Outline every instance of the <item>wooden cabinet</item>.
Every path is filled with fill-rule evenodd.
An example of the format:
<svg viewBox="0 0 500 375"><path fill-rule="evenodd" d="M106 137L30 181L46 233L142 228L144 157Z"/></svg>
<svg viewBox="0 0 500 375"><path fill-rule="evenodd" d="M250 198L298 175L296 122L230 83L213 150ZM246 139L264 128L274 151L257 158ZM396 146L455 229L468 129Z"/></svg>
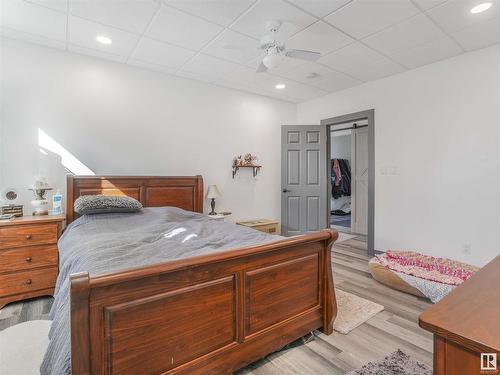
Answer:
<svg viewBox="0 0 500 375"><path fill-rule="evenodd" d="M426 310L420 315L419 322L420 326L434 334L434 375L465 375L498 374L500 367L500 256L497 257L435 305Z"/></svg>
<svg viewBox="0 0 500 375"><path fill-rule="evenodd" d="M62 230L62 226L65 219L65 215L55 216L24 217L5 222L0 222L0 308L11 302L34 297L53 294L58 271L58 255L57 242Z"/></svg>
<svg viewBox="0 0 500 375"><path fill-rule="evenodd" d="M260 231L272 234L278 234L280 233L279 228L279 222L274 220L264 219L258 219L260 220L247 221L237 222L238 225L241 225L249 227L254 229Z"/></svg>

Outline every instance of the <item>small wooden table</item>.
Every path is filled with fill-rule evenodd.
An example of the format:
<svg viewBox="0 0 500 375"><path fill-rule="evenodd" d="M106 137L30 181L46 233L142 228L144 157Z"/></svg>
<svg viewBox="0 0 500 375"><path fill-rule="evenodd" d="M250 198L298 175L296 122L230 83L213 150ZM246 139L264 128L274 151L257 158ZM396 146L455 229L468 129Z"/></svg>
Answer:
<svg viewBox="0 0 500 375"><path fill-rule="evenodd" d="M499 255L469 279L457 288L442 300L422 313L419 318L419 325L434 334L434 375L451 375L500 374L500 255ZM496 370L493 358L496 353Z"/></svg>
<svg viewBox="0 0 500 375"><path fill-rule="evenodd" d="M280 233L279 228L279 222L275 220L265 219L257 219L259 220L245 221L241 221L236 223L236 224L249 227L254 229L260 231L273 234L278 234Z"/></svg>

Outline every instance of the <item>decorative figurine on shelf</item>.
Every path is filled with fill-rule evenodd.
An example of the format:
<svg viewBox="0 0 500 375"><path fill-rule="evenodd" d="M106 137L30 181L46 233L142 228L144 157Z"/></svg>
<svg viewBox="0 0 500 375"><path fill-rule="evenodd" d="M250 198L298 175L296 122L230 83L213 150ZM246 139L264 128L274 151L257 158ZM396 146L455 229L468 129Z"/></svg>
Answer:
<svg viewBox="0 0 500 375"><path fill-rule="evenodd" d="M34 192L35 198L30 202L34 210L32 214L36 216L43 215L48 215L48 207L49 203L45 196L46 191L52 190L52 187L47 183L45 178L37 178L32 188L28 189Z"/></svg>
<svg viewBox="0 0 500 375"><path fill-rule="evenodd" d="M244 155L245 156L240 155L233 158L233 166L254 166L256 161L258 160L257 156L250 154L252 153L248 153Z"/></svg>
<svg viewBox="0 0 500 375"><path fill-rule="evenodd" d="M244 155L245 156L240 155L233 158L232 175L233 180L235 176L240 167L252 168L253 175L255 178L262 167L262 166L256 164L255 161L256 162L258 158L254 155L250 153L248 153Z"/></svg>
<svg viewBox="0 0 500 375"><path fill-rule="evenodd" d="M248 166L254 166L254 162L258 159L257 158L256 156L249 153L245 154L243 159L244 163L243 165Z"/></svg>
<svg viewBox="0 0 500 375"><path fill-rule="evenodd" d="M242 157L242 155L240 155L233 158L233 166L242 166L244 161Z"/></svg>
<svg viewBox="0 0 500 375"><path fill-rule="evenodd" d="M221 194L216 185L209 185L207 191L206 197L207 199L211 199L211 213L210 211L209 215L214 215L218 214L215 212L215 198L219 198L221 195Z"/></svg>

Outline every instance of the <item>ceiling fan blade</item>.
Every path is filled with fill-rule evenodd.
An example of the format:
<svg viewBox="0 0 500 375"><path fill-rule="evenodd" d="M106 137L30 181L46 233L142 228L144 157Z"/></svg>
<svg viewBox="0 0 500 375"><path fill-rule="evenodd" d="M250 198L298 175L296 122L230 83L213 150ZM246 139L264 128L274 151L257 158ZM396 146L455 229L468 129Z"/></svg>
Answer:
<svg viewBox="0 0 500 375"><path fill-rule="evenodd" d="M256 71L258 73L265 72L269 69L261 62Z"/></svg>
<svg viewBox="0 0 500 375"><path fill-rule="evenodd" d="M317 52L302 50L295 50L291 49L293 50L287 50L285 54L287 57L301 59L310 61L314 61L318 60L321 56L321 53Z"/></svg>

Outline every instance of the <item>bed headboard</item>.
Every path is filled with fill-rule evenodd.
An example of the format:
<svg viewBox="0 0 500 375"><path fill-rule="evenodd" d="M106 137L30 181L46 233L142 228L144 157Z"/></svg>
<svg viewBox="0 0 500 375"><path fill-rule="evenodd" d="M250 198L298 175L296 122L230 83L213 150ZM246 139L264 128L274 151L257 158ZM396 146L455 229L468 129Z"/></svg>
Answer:
<svg viewBox="0 0 500 375"><path fill-rule="evenodd" d="M144 207L173 206L191 211L203 213L203 196L204 192L202 175L181 177L161 176L81 176L67 175L67 203L66 207L67 213L67 225L79 216L74 211L74 202L80 195L125 195L136 199L140 201Z"/></svg>

